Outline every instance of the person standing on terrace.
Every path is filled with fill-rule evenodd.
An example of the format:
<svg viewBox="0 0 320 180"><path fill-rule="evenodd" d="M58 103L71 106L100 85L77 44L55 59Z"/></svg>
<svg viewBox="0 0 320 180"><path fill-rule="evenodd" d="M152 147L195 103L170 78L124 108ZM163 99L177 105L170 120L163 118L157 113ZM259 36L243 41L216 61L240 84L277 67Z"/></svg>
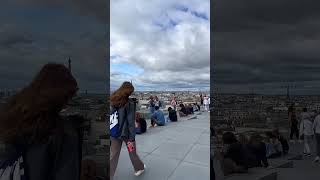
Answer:
<svg viewBox="0 0 320 180"><path fill-rule="evenodd" d="M155 109L155 101L153 96L150 96L149 100L149 104L150 114L152 115L154 113Z"/></svg>
<svg viewBox="0 0 320 180"><path fill-rule="evenodd" d="M171 102L171 105L176 112L177 100L176 102L176 97L174 97Z"/></svg>
<svg viewBox="0 0 320 180"><path fill-rule="evenodd" d="M320 160L320 114L318 114L315 119L313 125L313 129L315 133L316 141L317 145L316 146L317 154L316 152L316 157L314 161L315 162L319 162Z"/></svg>
<svg viewBox="0 0 320 180"><path fill-rule="evenodd" d="M294 105L292 104L288 109L288 118L290 130L290 141L291 143L295 143L294 139L293 141L293 136L295 135L297 140L299 140L299 135L298 122L296 114L296 111Z"/></svg>

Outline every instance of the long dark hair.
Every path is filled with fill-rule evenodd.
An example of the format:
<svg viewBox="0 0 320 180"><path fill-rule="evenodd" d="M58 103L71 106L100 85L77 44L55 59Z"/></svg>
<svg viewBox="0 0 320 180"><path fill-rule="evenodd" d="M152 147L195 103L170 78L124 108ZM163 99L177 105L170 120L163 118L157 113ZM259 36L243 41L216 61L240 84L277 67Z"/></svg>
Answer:
<svg viewBox="0 0 320 180"><path fill-rule="evenodd" d="M129 82L124 82L118 90L117 90L111 95L110 100L111 106L118 107L123 107L129 100L129 96L134 92L134 88L132 84Z"/></svg>
<svg viewBox="0 0 320 180"><path fill-rule="evenodd" d="M31 135L35 141L48 137L49 134L56 130L61 119L59 114L62 109L67 103L76 93L78 89L77 82L69 70L64 65L52 63L49 63L44 66L29 85L11 98L4 106L0 113L0 138L7 142L11 142L23 137L30 138Z"/></svg>

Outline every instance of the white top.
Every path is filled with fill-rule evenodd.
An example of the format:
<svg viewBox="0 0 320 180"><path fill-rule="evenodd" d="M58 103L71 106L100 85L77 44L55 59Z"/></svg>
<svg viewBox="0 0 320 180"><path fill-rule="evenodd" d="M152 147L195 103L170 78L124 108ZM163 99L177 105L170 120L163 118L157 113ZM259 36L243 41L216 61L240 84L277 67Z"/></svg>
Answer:
<svg viewBox="0 0 320 180"><path fill-rule="evenodd" d="M159 108L160 102L159 101L155 101L155 106L158 106Z"/></svg>
<svg viewBox="0 0 320 180"><path fill-rule="evenodd" d="M312 121L308 120L309 119L305 119L301 121L300 126L300 134L309 135L314 135L313 126L313 125Z"/></svg>
<svg viewBox="0 0 320 180"><path fill-rule="evenodd" d="M315 133L320 134L320 115L317 115L315 119L313 124L313 128L315 132Z"/></svg>
<svg viewBox="0 0 320 180"><path fill-rule="evenodd" d="M205 98L203 102L203 104L208 105L206 104L210 104L209 103L208 99Z"/></svg>

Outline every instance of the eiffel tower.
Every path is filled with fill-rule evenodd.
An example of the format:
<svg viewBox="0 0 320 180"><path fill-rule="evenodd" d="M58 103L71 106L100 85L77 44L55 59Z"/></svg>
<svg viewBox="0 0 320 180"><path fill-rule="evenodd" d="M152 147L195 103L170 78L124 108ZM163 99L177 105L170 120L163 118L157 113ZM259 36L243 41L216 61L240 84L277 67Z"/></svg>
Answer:
<svg viewBox="0 0 320 180"><path fill-rule="evenodd" d="M71 67L72 69L71 64L71 58L69 56L68 63L68 68L71 73L72 71L72 70Z"/></svg>

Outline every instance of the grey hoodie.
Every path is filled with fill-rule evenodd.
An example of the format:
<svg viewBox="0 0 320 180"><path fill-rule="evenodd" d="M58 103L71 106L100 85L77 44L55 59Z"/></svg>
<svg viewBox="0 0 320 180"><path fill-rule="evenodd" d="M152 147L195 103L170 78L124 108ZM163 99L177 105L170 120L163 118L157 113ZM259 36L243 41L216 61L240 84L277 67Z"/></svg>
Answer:
<svg viewBox="0 0 320 180"><path fill-rule="evenodd" d="M121 135L120 135L119 139L126 140L134 141L136 133L135 132L135 117L136 109L135 104L130 98L128 102L125 106L118 108L118 116L120 128ZM114 107L112 107L112 111Z"/></svg>

